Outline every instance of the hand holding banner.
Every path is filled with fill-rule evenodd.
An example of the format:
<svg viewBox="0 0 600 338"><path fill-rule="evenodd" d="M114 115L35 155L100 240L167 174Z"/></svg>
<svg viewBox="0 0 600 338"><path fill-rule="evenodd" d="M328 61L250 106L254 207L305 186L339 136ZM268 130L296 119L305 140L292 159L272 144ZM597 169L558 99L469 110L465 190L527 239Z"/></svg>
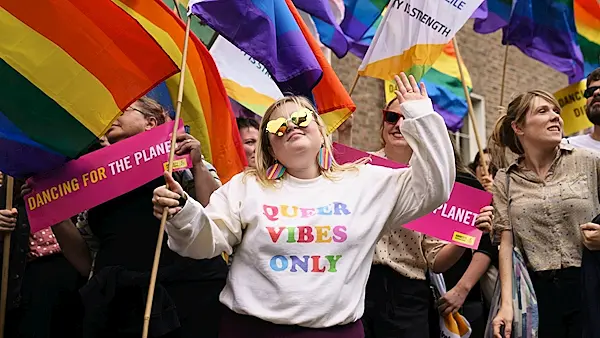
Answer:
<svg viewBox="0 0 600 338"><path fill-rule="evenodd" d="M487 192L459 183L455 183L449 200L431 213L404 225L407 228L461 246L477 250L483 232L473 226L481 208L490 204L493 196ZM397 169L407 167L407 166L334 142L334 157L338 163L349 163L365 158L371 158L370 164Z"/></svg>
<svg viewBox="0 0 600 338"><path fill-rule="evenodd" d="M165 165L168 160L170 148L170 135L174 122L169 122L155 128L68 162L62 167L56 170L30 178L28 182L33 191L24 197L32 233L56 224L64 220L137 188L160 176L166 170ZM182 170L193 165L189 154L182 156L176 156L174 162L174 169ZM183 123L179 123L180 131L183 131Z"/></svg>

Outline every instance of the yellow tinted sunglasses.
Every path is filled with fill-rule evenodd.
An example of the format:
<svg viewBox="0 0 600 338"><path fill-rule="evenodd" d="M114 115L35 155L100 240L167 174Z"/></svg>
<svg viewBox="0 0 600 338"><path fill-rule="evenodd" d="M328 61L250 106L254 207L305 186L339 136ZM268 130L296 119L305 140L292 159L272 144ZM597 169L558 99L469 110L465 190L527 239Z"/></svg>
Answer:
<svg viewBox="0 0 600 338"><path fill-rule="evenodd" d="M300 110L292 113L289 119L282 117L269 121L266 126L266 131L270 133L280 137L284 135L287 131L289 122L293 123L295 126L303 128L307 127L313 119L313 115L312 111L306 108Z"/></svg>

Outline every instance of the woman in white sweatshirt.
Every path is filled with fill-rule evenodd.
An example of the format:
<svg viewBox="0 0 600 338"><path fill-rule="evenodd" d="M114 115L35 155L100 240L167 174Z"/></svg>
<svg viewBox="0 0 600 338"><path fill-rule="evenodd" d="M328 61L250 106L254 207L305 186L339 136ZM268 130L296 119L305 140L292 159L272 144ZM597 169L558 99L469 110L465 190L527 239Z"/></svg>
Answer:
<svg viewBox="0 0 600 338"><path fill-rule="evenodd" d="M170 217L166 227L170 248L181 255L198 259L218 256L222 251L231 254L235 246L236 255L220 300L229 309L223 318L219 337L333 337L356 338L365 336L360 319L363 315L365 290L375 245L384 229L407 223L432 211L447 200L455 180L455 167L452 147L443 119L434 111L423 84L403 74L395 79L400 90L396 92L405 120L401 130L414 152L408 169L394 169L362 164L338 165L331 155L332 149L323 122L310 102L301 97L288 97L278 100L266 111L260 127L261 134L256 151L257 167L238 175L212 194L209 205L205 208L185 194L177 183L165 175L171 190L156 188L153 199L155 216L160 217L164 207L168 207Z"/></svg>

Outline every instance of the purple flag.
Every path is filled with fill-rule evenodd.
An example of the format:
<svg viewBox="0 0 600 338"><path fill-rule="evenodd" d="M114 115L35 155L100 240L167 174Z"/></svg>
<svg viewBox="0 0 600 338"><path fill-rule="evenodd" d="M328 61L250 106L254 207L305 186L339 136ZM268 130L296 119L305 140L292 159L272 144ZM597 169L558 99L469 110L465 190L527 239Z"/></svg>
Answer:
<svg viewBox="0 0 600 338"><path fill-rule="evenodd" d="M471 17L475 19L474 27L474 31L481 34L489 34L507 26L510 19L513 1L514 0L484 0L478 9L474 13Z"/></svg>
<svg viewBox="0 0 600 338"><path fill-rule="evenodd" d="M334 52L338 58L341 58L347 54L349 47L347 38L336 21L328 0L293 0L294 5L299 9L311 15L319 34L320 41Z"/></svg>
<svg viewBox="0 0 600 338"><path fill-rule="evenodd" d="M243 51L265 66L282 91L311 97L311 92L322 76L323 72L318 62L284 0L190 0L189 5L191 13L198 16L213 29Z"/></svg>
<svg viewBox="0 0 600 338"><path fill-rule="evenodd" d="M503 31L503 44L514 45L527 55L567 75L570 83L579 82L584 76L584 68L583 57L577 41L573 8L573 0L516 0L509 23Z"/></svg>

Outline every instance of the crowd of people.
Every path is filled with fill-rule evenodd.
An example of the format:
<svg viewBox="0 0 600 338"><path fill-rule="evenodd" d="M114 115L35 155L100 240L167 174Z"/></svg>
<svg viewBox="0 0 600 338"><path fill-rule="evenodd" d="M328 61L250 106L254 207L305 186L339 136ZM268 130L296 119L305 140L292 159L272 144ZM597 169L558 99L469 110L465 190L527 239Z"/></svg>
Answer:
<svg viewBox="0 0 600 338"><path fill-rule="evenodd" d="M539 89L516 96L498 121L487 149L466 165L421 84L403 74L397 77L398 95L383 108L381 126L382 148L372 154L411 166L399 170L371 165L366 160L345 164L336 163L324 123L309 100L291 95L274 102L260 121L238 117L238 127L249 166L223 186L214 167L203 158L199 142L186 132L177 136L176 154L191 154L193 169L164 175L136 189L39 232L31 234L22 197L31 190L26 181L17 180L13 209L0 210L0 231L12 231L5 337L108 337L140 337L152 263L163 209L169 211L150 323L150 337L274 337L415 338L440 337L439 318L458 312L469 322L472 338L483 338L487 329L498 338L511 338L513 318L513 247L523 253L537 300L540 338L600 337L599 315L600 299L589 296L599 279L582 273L582 260L600 251L600 226L591 222L599 214L600 140L600 68L587 78L587 116L596 126L591 134L564 139L559 104L551 94ZM493 194L493 204L482 208L474 224L485 232L477 250L470 250L402 227L407 223L431 212L448 199L455 181ZM156 102L143 96L124 111L91 152L151 129L171 119L167 111ZM497 279L502 294L498 313L489 314ZM448 292L432 290L432 277L442 275ZM511 164L506 153L515 155Z"/></svg>

